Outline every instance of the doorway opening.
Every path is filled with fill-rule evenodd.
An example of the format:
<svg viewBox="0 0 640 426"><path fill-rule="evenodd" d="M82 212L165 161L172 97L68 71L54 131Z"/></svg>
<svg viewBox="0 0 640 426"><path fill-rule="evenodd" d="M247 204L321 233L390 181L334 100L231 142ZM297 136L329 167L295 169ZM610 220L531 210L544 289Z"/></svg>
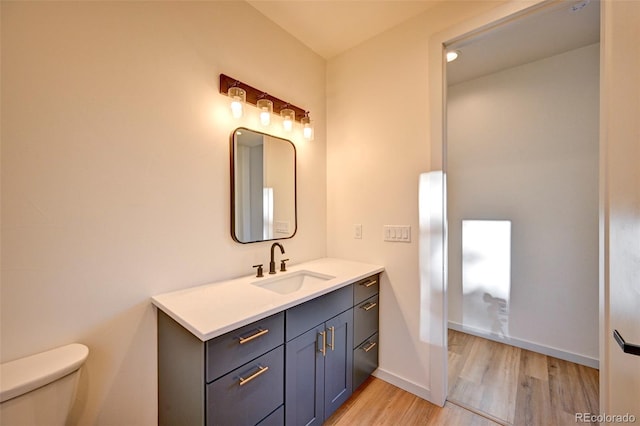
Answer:
<svg viewBox="0 0 640 426"><path fill-rule="evenodd" d="M576 412L597 412L598 394L598 297L598 231L599 1L555 4L473 36L446 43L446 50L458 52L458 58L446 66L446 136L444 162L447 178L447 231L448 255L446 300L448 313L448 399L505 424L520 423L534 415L538 423L564 423ZM562 401L563 392L586 396L580 400Z"/></svg>

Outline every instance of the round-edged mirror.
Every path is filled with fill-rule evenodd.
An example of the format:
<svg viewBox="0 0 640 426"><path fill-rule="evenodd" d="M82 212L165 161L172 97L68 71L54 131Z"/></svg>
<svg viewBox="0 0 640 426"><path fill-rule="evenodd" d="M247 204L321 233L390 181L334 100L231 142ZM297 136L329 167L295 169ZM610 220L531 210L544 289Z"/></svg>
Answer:
<svg viewBox="0 0 640 426"><path fill-rule="evenodd" d="M296 149L291 141L246 128L240 127L232 132L230 140L231 190L231 234L233 239L240 243L250 243L291 238L297 230L296 177Z"/></svg>

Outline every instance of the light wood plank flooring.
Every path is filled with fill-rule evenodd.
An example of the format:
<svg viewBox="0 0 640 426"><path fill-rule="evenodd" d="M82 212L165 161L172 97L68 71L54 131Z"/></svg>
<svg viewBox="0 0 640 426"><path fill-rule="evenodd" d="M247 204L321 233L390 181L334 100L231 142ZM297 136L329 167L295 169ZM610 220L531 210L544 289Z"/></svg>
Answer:
<svg viewBox="0 0 640 426"><path fill-rule="evenodd" d="M375 425L399 425L494 426L499 425L554 426L575 425L575 412L598 413L598 370L458 332L449 329L449 400L444 407L439 407L383 381L372 377L354 392L351 398L324 423L330 426Z"/></svg>
<svg viewBox="0 0 640 426"><path fill-rule="evenodd" d="M448 346L449 374L449 401L473 408L501 420L501 423L516 425L562 425L575 424L575 413L598 413L598 370L467 334L449 330Z"/></svg>
<svg viewBox="0 0 640 426"><path fill-rule="evenodd" d="M448 402L442 408L372 376L362 386L357 389L348 401L344 404L325 422L324 426L384 425L395 426L423 425L428 426L497 426L497 424L487 419Z"/></svg>

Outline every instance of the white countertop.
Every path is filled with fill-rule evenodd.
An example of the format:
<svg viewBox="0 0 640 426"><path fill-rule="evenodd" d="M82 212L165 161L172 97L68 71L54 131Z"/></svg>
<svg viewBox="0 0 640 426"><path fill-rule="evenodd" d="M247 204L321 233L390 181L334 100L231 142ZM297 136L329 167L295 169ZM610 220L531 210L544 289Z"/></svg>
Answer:
<svg viewBox="0 0 640 426"><path fill-rule="evenodd" d="M152 303L188 330L202 341L206 341L230 331L337 289L384 270L381 266L330 258L324 258L288 267L287 272L279 272L270 276L266 270L264 278L258 278L254 275L209 284L159 295L152 297ZM309 271L336 277L311 286L304 286L299 290L286 294L282 294L251 284L275 277L283 277L298 271Z"/></svg>

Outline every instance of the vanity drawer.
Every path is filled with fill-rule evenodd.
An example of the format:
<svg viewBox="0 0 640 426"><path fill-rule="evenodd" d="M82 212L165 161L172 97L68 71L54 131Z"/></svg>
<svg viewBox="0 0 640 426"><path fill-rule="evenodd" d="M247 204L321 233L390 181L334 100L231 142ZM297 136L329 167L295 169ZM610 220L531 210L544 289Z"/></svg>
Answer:
<svg viewBox="0 0 640 426"><path fill-rule="evenodd" d="M206 387L207 415L207 425L255 425L284 403L284 346L281 346L231 372L211 383Z"/></svg>
<svg viewBox="0 0 640 426"><path fill-rule="evenodd" d="M370 336L378 331L379 300L378 295L376 295L360 303L358 306L354 307L354 347L357 346Z"/></svg>
<svg viewBox="0 0 640 426"><path fill-rule="evenodd" d="M353 355L353 390L360 386L371 374L378 367L378 334L376 333L356 348Z"/></svg>
<svg viewBox="0 0 640 426"><path fill-rule="evenodd" d="M284 426L285 411L284 406L280 406L279 408L257 424L256 426Z"/></svg>
<svg viewBox="0 0 640 426"><path fill-rule="evenodd" d="M313 328L331 318L351 308L352 308L353 290L352 285L349 285L289 309L286 312L286 342L294 338Z"/></svg>
<svg viewBox="0 0 640 426"><path fill-rule="evenodd" d="M381 275L377 274L361 280L353 284L354 288L354 297L353 304L356 305L365 300L371 297L379 292L379 279Z"/></svg>
<svg viewBox="0 0 640 426"><path fill-rule="evenodd" d="M206 383L210 382L234 369L280 345L284 342L284 311L230 332L206 342Z"/></svg>

